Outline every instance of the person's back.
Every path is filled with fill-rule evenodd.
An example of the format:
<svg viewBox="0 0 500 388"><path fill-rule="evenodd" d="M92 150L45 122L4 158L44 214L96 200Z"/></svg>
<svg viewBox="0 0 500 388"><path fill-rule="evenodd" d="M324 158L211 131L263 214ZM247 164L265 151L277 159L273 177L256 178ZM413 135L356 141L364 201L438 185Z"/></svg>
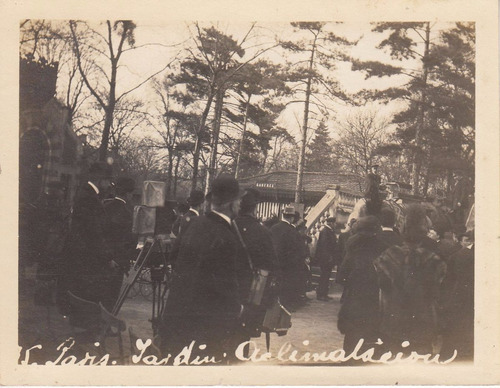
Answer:
<svg viewBox="0 0 500 388"><path fill-rule="evenodd" d="M432 344L438 335L439 325L439 309L440 287L446 272L446 263L423 245L428 229L423 209L417 205L413 205L408 211L405 223L404 242L401 246L392 246L374 261L381 291L381 329L384 341L392 349L400 348L402 341L409 341L411 346L406 349L410 351L414 350L422 354L432 353Z"/></svg>
<svg viewBox="0 0 500 388"><path fill-rule="evenodd" d="M379 234L379 238L389 247L394 245L398 245L402 244L403 240L401 236L398 232L394 230L395 226L396 219L396 215L394 211L388 207L383 207L380 213L380 220L382 228L381 232Z"/></svg>
<svg viewBox="0 0 500 388"><path fill-rule="evenodd" d="M243 247L239 243L237 269L240 286L240 293L243 300L247 300L250 289L250 285L253 278L253 273L250 268L248 260L247 253L251 258L253 267L256 268L276 272L278 268L278 263L272 242L271 235L268 229L259 223L257 219L250 215L240 215L234 221L237 226L246 247L246 252L243 251Z"/></svg>
<svg viewBox="0 0 500 388"><path fill-rule="evenodd" d="M160 331L163 350L168 353L178 352L193 341L197 342L192 354L208 354L220 360L224 359L223 352L228 356L224 360L230 360L241 335L239 331L239 320L243 307L239 299L236 269L237 240L231 226L231 218L237 214L240 196L238 182L229 176L216 177L212 185L212 212L194 219L188 229L183 232L180 238L170 291L166 303ZM206 351L198 347L203 344L207 345Z"/></svg>
<svg viewBox="0 0 500 388"><path fill-rule="evenodd" d="M338 329L345 335L344 342L344 351L351 351L362 337L366 344L377 341L378 331L379 299L379 292L376 273L372 262L388 247L378 236L380 229L377 218L373 216L360 218L357 224L357 232L348 240L347 245L346 255L338 273L337 280L344 288L338 320Z"/></svg>
<svg viewBox="0 0 500 388"><path fill-rule="evenodd" d="M73 207L71 219L71 227L62 251L61 273L58 282L58 306L63 314L68 314L68 304L67 291L69 290L81 298L96 302L102 301L106 294L107 281L106 276L116 264L110 256L108 247L104 239L105 231L105 211L99 196L105 194L106 189L110 187L111 169L105 162L96 162L89 169L89 181L81 186L77 192Z"/></svg>
<svg viewBox="0 0 500 388"><path fill-rule="evenodd" d="M279 264L282 270L286 270L298 266L300 259L300 255L303 251L299 234L291 223L283 221L279 221L278 223L271 227L271 233L273 242L279 262Z"/></svg>
<svg viewBox="0 0 500 388"><path fill-rule="evenodd" d="M470 242L454 253L448 259L448 270L443 298L443 308L445 316L445 322L443 352L443 356L450 356L456 349L458 358L472 359L474 350L474 257L473 231L469 231L464 238L469 238Z"/></svg>
<svg viewBox="0 0 500 388"><path fill-rule="evenodd" d="M207 214L209 215L197 217L192 223L181 239L177 258L173 283L166 307L166 316L180 313L188 315L200 315L211 316L227 308L231 309L237 289L234 258L236 251L236 239L229 226L224 224L225 221L213 213ZM233 296L232 300L225 296ZM221 275L229 274L227 278Z"/></svg>
<svg viewBox="0 0 500 388"><path fill-rule="evenodd" d="M304 251L302 240L300 235L292 224L294 213L293 208L289 209L286 208L284 213L283 220L274 225L271 229L272 240L278 260L279 266L282 276L282 290L281 292L282 300L286 307L293 309L297 308L300 303L302 272L304 261L303 255Z"/></svg>

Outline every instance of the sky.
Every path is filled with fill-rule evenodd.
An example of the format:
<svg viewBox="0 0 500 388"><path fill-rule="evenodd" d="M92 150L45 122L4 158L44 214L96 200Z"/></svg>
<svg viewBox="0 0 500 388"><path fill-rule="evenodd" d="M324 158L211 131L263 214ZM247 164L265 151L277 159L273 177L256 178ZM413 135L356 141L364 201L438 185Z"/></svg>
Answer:
<svg viewBox="0 0 500 388"><path fill-rule="evenodd" d="M174 61L191 41L196 31L192 22L180 22L160 24L146 21L135 20L137 27L135 31L136 49L125 52L120 61L121 65L118 74L118 94L133 87ZM358 59L388 62L399 66L403 62L391 60L388 53L375 47L388 35L370 31L373 27L367 22L329 23L327 29L358 43L347 53ZM366 79L363 73L352 71L349 63L337 62L336 68L327 70L327 74L338 80L342 89L349 93L355 93L363 89L382 89L399 86L409 80L405 75ZM243 61L252 56L259 49L273 46L276 40L299 39L301 34L294 33L290 23L262 23L256 22L246 43L247 50ZM287 128L291 134L298 138L300 134L300 126L303 104L292 104L282 114L278 124ZM336 136L336 121L342 121L346 116L351 115L361 108L354 108L341 101L324 101L336 111L331 117L328 126L332 136ZM236 23L221 22L213 24L219 29L240 41L252 27L251 23ZM369 109L377 111L380 118L389 119L404 106L396 101L385 105L381 104L370 106ZM131 94L142 100L148 105L154 101L155 95L150 85L145 84ZM265 52L262 57L275 62L285 63L285 57L282 48L274 48ZM418 62L411 60L404 62L405 67L418 68ZM105 24L91 23L97 29L103 28ZM162 80L168 69L156 77ZM201 27L209 26L211 23L200 23ZM449 25L437 25L435 30ZM64 80L60 79L60 85L64 84Z"/></svg>

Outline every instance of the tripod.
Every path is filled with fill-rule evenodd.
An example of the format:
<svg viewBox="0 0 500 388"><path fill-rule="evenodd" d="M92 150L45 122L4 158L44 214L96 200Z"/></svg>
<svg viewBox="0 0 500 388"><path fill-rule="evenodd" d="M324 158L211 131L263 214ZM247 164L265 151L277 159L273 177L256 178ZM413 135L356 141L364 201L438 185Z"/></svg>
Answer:
<svg viewBox="0 0 500 388"><path fill-rule="evenodd" d="M151 320L153 331L153 335L157 334L161 318L163 314L164 306L169 287L170 270L167 265L166 254L166 250L163 246L162 241L158 236L147 237L136 259L123 283L119 296L111 313L116 316L119 312L129 292L136 282L141 272L149 265L153 290L152 316ZM160 260L153 260L154 253L159 253Z"/></svg>

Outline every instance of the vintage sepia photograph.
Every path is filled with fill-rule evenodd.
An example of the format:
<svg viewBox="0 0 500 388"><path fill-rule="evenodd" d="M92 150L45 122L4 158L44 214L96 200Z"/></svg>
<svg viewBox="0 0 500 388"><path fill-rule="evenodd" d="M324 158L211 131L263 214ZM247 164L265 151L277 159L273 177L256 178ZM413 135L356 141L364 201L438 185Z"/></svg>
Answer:
<svg viewBox="0 0 500 388"><path fill-rule="evenodd" d="M19 284L19 328L20 362L88 363L177 365L242 364L256 358L270 364L351 365L398 360L398 355L439 363L473 359L474 261L475 56L475 25L470 22L388 22L366 23L310 22L234 24L189 22L176 25L146 25L129 20L67 21L25 19L20 22Z"/></svg>
<svg viewBox="0 0 500 388"><path fill-rule="evenodd" d="M102 374L141 371L188 374L193 366L201 375L227 369L233 376L281 373L288 370L325 371L330 376L375 370L390 373L403 366L429 368L436 374L478 368L486 353L480 330L478 287L485 267L474 241L487 238L474 209L484 212L483 173L478 173L477 139L486 135L478 120L477 84L481 54L477 47L482 24L473 18L407 17L341 18L330 12L314 19L297 16L281 20L195 17L172 20L134 16L52 17L31 13L17 20L18 98L17 122L17 280L15 329L18 352L13 369L49 368L105 366ZM216 380L215 384L252 384L259 376L252 380ZM304 380L290 381L286 374L281 383L313 384ZM95 384L89 375L84 384Z"/></svg>

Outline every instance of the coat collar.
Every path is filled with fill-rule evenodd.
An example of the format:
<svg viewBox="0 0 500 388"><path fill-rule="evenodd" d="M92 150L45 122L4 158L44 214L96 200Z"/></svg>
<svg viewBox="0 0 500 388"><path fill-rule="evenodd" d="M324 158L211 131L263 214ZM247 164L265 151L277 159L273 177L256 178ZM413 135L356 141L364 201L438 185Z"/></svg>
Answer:
<svg viewBox="0 0 500 388"><path fill-rule="evenodd" d="M226 227L231 228L231 219L227 216L218 212L216 212L212 210L207 215L207 217L215 221L225 225Z"/></svg>
<svg viewBox="0 0 500 388"><path fill-rule="evenodd" d="M97 195L99 194L99 190L97 186L93 183L90 181L88 181L88 185L90 185Z"/></svg>
<svg viewBox="0 0 500 388"><path fill-rule="evenodd" d="M190 211L196 215L197 216L199 216L199 214L198 210L194 209L195 208L190 207L189 211Z"/></svg>

